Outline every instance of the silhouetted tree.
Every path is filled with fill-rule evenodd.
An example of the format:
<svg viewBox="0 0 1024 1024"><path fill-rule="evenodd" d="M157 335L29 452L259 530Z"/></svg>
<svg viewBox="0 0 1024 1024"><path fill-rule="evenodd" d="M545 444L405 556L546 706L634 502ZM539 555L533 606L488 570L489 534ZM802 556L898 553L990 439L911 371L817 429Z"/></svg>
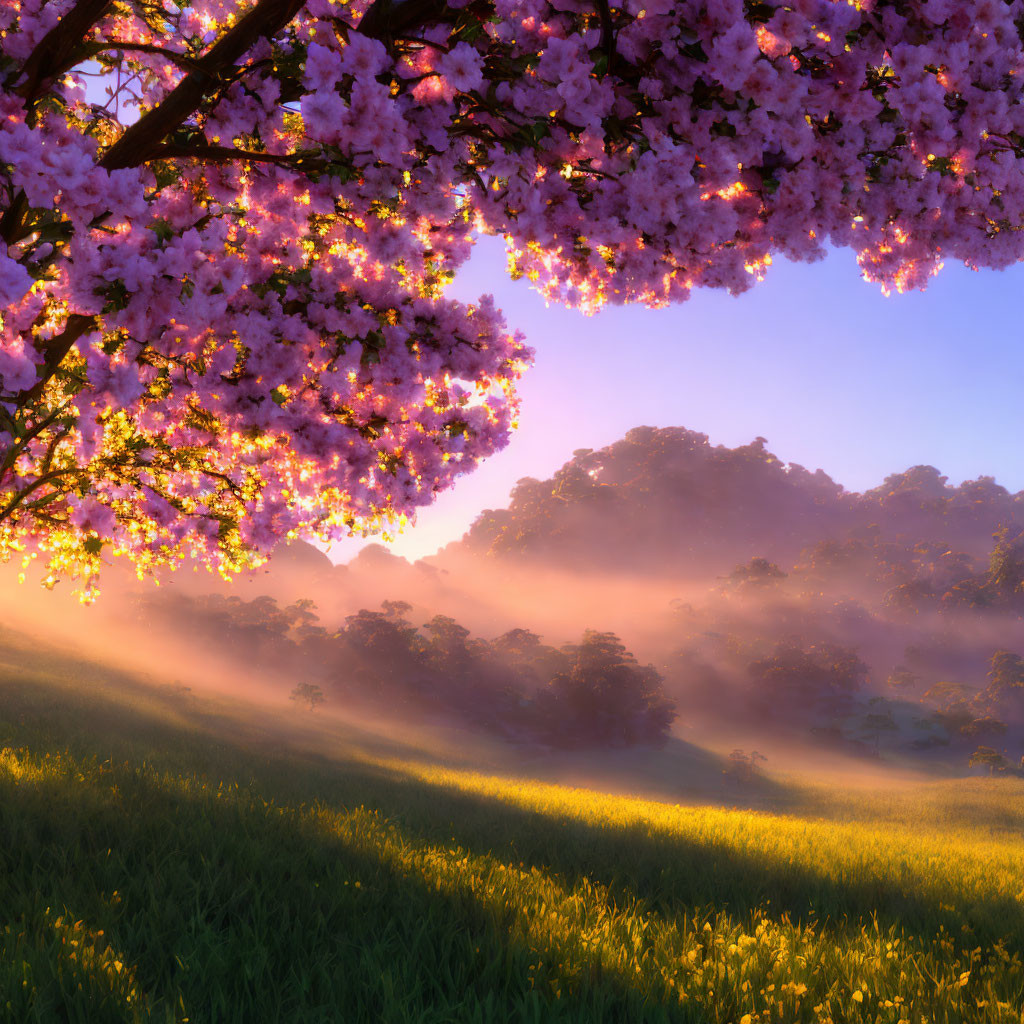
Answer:
<svg viewBox="0 0 1024 1024"><path fill-rule="evenodd" d="M362 691L371 695L421 693L427 690L425 644L415 628L406 621L386 612L363 609L345 619L345 629L338 634L334 671L339 682L355 682Z"/></svg>
<svg viewBox="0 0 1024 1024"><path fill-rule="evenodd" d="M978 698L978 705L982 710L999 714L1008 714L1016 718L1024 713L1024 657L1008 650L997 650L992 656L987 677L987 685Z"/></svg>
<svg viewBox="0 0 1024 1024"><path fill-rule="evenodd" d="M325 702L326 698L321 688L314 684L306 682L297 685L291 693L290 698L298 704L308 704L310 710L313 711L319 706Z"/></svg>
<svg viewBox="0 0 1024 1024"><path fill-rule="evenodd" d="M658 743L664 741L675 715L673 704L664 694L662 677L651 665L640 666L615 634L588 630L579 645L568 645L563 648L569 663L567 670L554 676L534 702L543 736L558 745L579 746L624 746L640 743Z"/></svg>
<svg viewBox="0 0 1024 1024"><path fill-rule="evenodd" d="M724 775L737 782L751 782L760 775L760 762L767 762L767 757L755 750L748 753L742 749L736 748L729 754L727 766L723 771Z"/></svg>
<svg viewBox="0 0 1024 1024"><path fill-rule="evenodd" d="M755 557L745 564L739 565L728 575L727 582L731 587L741 592L748 591L759 591L776 586L788 576L781 570L777 564L763 557Z"/></svg>
<svg viewBox="0 0 1024 1024"><path fill-rule="evenodd" d="M976 737L1004 735L1007 731L1007 724L991 715L985 715L972 720L960 729L961 734L968 737Z"/></svg>
<svg viewBox="0 0 1024 1024"><path fill-rule="evenodd" d="M396 621L405 620L414 607L411 604L403 600L384 600L381 604L382 612L389 618Z"/></svg>
<svg viewBox="0 0 1024 1024"><path fill-rule="evenodd" d="M756 705L763 710L787 715L797 711L825 711L831 714L841 713L848 708L853 694L864 684L868 674L868 666L852 648L824 643L802 647L795 644L779 644L772 655L753 662L748 670L754 684L753 698Z"/></svg>
<svg viewBox="0 0 1024 1024"><path fill-rule="evenodd" d="M1009 768L1009 763L1004 755L989 746L979 746L970 757L969 766L974 767L979 766L988 768L990 776L994 775L996 771L1003 772Z"/></svg>
<svg viewBox="0 0 1024 1024"><path fill-rule="evenodd" d="M989 579L991 585L998 595L1008 602L1024 595L1024 531L1012 530L1004 526L996 533L996 542L990 558Z"/></svg>

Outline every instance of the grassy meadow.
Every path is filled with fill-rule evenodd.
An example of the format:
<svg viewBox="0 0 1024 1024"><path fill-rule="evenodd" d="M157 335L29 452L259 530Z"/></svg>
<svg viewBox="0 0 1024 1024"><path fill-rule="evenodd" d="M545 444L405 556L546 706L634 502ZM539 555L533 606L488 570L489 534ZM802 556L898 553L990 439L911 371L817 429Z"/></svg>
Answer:
<svg viewBox="0 0 1024 1024"><path fill-rule="evenodd" d="M266 724L238 725L225 705L139 688L67 662L11 655L0 666L0 1020L14 1022L410 1022L707 1022L741 1024L812 1022L1021 1022L1024 996L1024 782L1007 779L942 782L860 792L783 779L786 813L693 803L682 806L502 777L344 742L311 754L281 740Z"/></svg>

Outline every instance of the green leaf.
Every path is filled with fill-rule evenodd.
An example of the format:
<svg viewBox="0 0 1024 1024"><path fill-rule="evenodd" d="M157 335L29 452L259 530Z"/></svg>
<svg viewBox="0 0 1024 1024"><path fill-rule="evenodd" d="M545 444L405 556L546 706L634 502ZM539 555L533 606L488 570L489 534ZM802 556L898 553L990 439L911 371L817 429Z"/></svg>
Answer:
<svg viewBox="0 0 1024 1024"><path fill-rule="evenodd" d="M151 223L150 228L160 241L166 241L173 237L175 233L169 222L162 218L157 218Z"/></svg>

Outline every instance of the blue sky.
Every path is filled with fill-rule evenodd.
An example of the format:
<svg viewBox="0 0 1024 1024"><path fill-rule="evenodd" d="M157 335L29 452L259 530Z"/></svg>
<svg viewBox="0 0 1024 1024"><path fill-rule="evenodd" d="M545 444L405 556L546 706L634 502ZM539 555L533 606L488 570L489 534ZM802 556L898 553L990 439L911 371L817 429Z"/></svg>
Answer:
<svg viewBox="0 0 1024 1024"><path fill-rule="evenodd" d="M922 463L935 465L954 482L987 474L1014 491L1024 489L1024 460L1019 456L1024 427L1024 348L1020 344L1024 267L976 272L949 263L924 292L887 297L861 279L853 253L839 250L815 265L774 264L765 281L741 297L698 291L688 302L668 309L610 308L592 317L546 304L524 281L512 283L505 272L502 243L487 237L452 288L464 301L492 292L511 325L522 330L536 351L536 363L523 382L520 427L508 448L460 481L390 546L397 554L418 558L461 536L482 509L505 506L511 488L521 476L547 477L581 447L597 448L613 442L635 425L682 426L708 434L712 442L734 446L763 435L780 459L824 470L851 490L874 486L888 474ZM344 561L360 546L354 543L334 546L331 557Z"/></svg>

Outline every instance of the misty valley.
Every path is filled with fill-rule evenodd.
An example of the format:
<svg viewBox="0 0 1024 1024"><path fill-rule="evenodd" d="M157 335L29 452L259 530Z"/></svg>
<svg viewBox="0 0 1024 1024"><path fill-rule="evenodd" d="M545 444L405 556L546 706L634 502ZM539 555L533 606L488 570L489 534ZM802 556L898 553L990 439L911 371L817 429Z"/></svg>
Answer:
<svg viewBox="0 0 1024 1024"><path fill-rule="evenodd" d="M826 475L780 461L760 439L742 448L712 447L705 436L680 429L637 428L606 450L579 452L549 480L521 479L506 509L484 512L463 539L414 564L371 545L345 566L301 542L282 548L261 571L216 589L180 574L159 591L114 584L104 596L126 636L179 637L256 681L327 709L368 708L406 722L450 722L533 752L658 746L678 737L760 753L799 749L876 766L962 775L974 756L984 771L1018 772L1024 747L1024 498L985 477L953 487L932 467L916 466L861 494L846 492Z"/></svg>
<svg viewBox="0 0 1024 1024"><path fill-rule="evenodd" d="M639 428L603 450L581 450L548 480L521 479L506 508L482 513L464 538L415 563L370 544L345 565L301 541L280 546L265 566L227 582L184 566L156 588L111 565L99 601L83 608L69 590L20 587L8 566L0 667L0 1019L15 1021L706 1021L718 1024L1020 1022L1024 985L1024 770L1024 499L985 477L954 486L932 467L913 467L860 494L777 458L762 439L730 449L689 430Z"/></svg>

